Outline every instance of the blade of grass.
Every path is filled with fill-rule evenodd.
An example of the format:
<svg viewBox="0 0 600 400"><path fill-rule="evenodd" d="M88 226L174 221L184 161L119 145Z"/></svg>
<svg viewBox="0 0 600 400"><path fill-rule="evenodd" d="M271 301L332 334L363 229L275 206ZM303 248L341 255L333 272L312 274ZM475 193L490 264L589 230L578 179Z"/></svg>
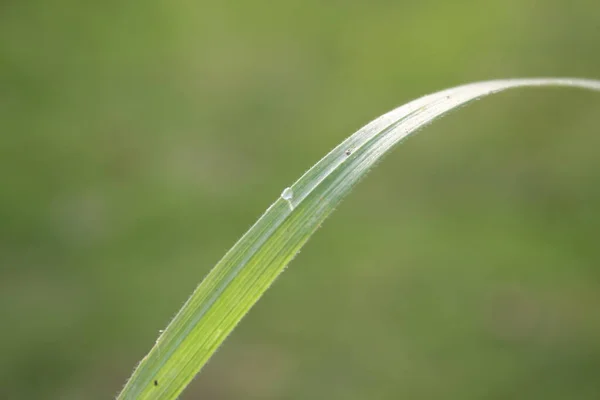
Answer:
<svg viewBox="0 0 600 400"><path fill-rule="evenodd" d="M448 112L479 98L510 88L538 86L569 86L600 91L600 81L562 78L541 78L491 81L469 84L425 96L393 110L373 121L345 140L316 164L289 188L285 189L282 195L227 253L204 279L158 339L155 345L139 364L117 399L176 399L238 323L273 282L325 219L368 171L389 151L405 137Z"/></svg>

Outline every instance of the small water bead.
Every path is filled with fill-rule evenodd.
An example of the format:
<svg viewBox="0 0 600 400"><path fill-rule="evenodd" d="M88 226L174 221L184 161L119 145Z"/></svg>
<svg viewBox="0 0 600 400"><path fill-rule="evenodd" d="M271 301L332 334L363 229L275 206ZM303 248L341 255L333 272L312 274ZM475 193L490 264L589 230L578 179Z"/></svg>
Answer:
<svg viewBox="0 0 600 400"><path fill-rule="evenodd" d="M291 211L294 208L292 203L293 195L293 190L289 187L288 187L282 192L281 197L281 198L287 202Z"/></svg>
<svg viewBox="0 0 600 400"><path fill-rule="evenodd" d="M282 192L281 197L281 198L289 202L290 201L292 200L293 196L293 190L289 187L288 187Z"/></svg>

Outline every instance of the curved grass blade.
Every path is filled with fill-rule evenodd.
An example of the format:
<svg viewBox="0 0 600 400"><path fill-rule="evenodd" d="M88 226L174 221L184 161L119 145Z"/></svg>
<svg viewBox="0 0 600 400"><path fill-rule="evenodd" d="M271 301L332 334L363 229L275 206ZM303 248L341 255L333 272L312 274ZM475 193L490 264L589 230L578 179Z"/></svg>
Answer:
<svg viewBox="0 0 600 400"><path fill-rule="evenodd" d="M569 86L600 91L600 81L580 79L541 78L534 79L500 80L469 84L428 95L406 104L376 119L345 140L310 169L281 196L219 262L205 278L159 338L150 352L139 364L117 399L176 399L242 318L268 288L325 219L377 161L404 138L444 114L476 99L510 88L538 86Z"/></svg>

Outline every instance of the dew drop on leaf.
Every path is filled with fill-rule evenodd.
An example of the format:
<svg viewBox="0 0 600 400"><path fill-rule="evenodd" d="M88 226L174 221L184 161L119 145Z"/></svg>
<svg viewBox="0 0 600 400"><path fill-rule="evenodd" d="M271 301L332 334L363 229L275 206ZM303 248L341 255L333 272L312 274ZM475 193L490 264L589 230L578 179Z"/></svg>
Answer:
<svg viewBox="0 0 600 400"><path fill-rule="evenodd" d="M287 201L291 201L293 197L293 190L289 187L287 187L283 192L282 191L281 198Z"/></svg>

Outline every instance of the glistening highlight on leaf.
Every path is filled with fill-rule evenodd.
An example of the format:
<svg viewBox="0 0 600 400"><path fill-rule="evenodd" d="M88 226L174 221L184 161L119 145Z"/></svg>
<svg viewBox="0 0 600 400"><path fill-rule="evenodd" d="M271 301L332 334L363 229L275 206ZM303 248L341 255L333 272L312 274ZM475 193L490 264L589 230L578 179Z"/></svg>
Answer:
<svg viewBox="0 0 600 400"><path fill-rule="evenodd" d="M268 288L325 219L360 180L380 159L405 137L450 111L479 98L511 88L545 86L566 86L600 91L600 81L594 80L563 78L539 78L502 80L474 83L442 91L422 97L393 110L376 119L345 140L316 164L282 194L240 240L232 247L204 279L158 339L154 347L142 360L117 399L176 399L238 323Z"/></svg>

